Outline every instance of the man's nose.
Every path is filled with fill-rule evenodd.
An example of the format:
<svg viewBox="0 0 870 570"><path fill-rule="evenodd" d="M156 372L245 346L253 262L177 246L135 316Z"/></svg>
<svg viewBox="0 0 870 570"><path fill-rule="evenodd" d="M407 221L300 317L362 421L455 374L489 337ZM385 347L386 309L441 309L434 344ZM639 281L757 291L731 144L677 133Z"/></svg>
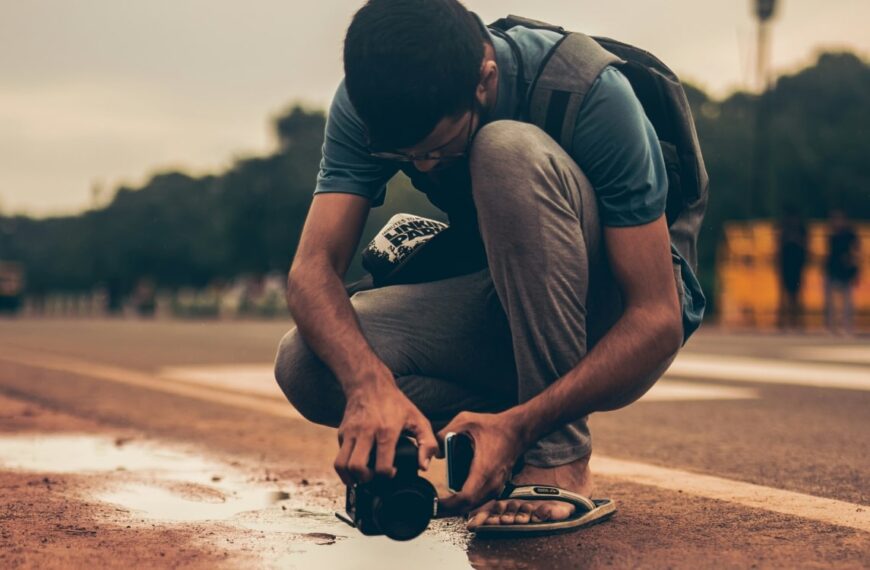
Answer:
<svg viewBox="0 0 870 570"><path fill-rule="evenodd" d="M440 160L434 159L430 159L428 160L418 160L412 161L416 169L421 172L427 172L436 167Z"/></svg>

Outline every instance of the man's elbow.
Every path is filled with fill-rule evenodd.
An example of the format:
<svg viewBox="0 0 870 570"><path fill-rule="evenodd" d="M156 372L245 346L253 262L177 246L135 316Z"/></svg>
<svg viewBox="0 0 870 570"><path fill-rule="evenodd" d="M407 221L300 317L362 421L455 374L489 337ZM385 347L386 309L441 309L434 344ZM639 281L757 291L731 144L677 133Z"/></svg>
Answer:
<svg viewBox="0 0 870 570"><path fill-rule="evenodd" d="M292 315L294 308L306 303L306 298L311 292L315 292L326 287L331 279L337 279L340 283L341 277L328 257L318 255L294 259L288 274L286 286L286 301Z"/></svg>
<svg viewBox="0 0 870 570"><path fill-rule="evenodd" d="M681 311L668 310L662 312L655 327L657 344L665 358L669 358L677 353L683 345L684 333Z"/></svg>
<svg viewBox="0 0 870 570"><path fill-rule="evenodd" d="M285 300L287 308L292 316L294 303L294 298L297 292L293 274L291 270L288 274L285 287Z"/></svg>
<svg viewBox="0 0 870 570"><path fill-rule="evenodd" d="M294 260L288 273L286 285L286 300L288 308L292 314L295 306L297 306L303 291L304 285L311 280L309 266L303 263L298 260Z"/></svg>

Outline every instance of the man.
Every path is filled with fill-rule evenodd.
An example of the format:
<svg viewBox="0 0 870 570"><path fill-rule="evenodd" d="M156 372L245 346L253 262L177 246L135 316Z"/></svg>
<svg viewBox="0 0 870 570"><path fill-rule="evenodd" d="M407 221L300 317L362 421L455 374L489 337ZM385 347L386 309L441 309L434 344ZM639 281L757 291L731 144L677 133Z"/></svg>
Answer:
<svg viewBox="0 0 870 570"><path fill-rule="evenodd" d="M806 227L797 210L792 207L787 207L780 225L780 231L778 249L778 258L780 282L780 302L778 314L779 329L786 330L790 327L800 332L803 328L800 292L803 272L806 261L807 247L807 232Z"/></svg>
<svg viewBox="0 0 870 570"><path fill-rule="evenodd" d="M495 500L507 483L548 485L588 498L591 494L589 413L622 407L640 397L664 371L700 319L704 301L694 276L671 247L664 211L668 181L656 134L626 79L612 66L604 70L587 95L575 122L572 148L564 149L538 127L517 120L528 82L561 34L518 27L504 35L492 35L457 0L371 0L356 14L347 33L344 52L345 76L330 109L317 188L288 278L288 303L297 325L282 341L276 361L276 378L290 401L311 421L339 427L340 448L334 466L344 483L391 475L395 443L403 429L417 437L420 465L425 470L447 432L468 432L474 439L474 461L462 491L441 501L443 509L469 513L470 530L503 525L523 527L576 519L577 502L512 499ZM400 169L450 217L450 230L462 236L461 266L481 257L478 269L431 282L383 287L347 296L341 280L355 251L369 210L382 202L386 183ZM374 474L366 467L372 448L377 459Z"/></svg>
<svg viewBox="0 0 870 570"><path fill-rule="evenodd" d="M859 258L860 242L844 211L839 209L835 209L830 212L830 224L828 240L828 252L825 264L825 289L826 323L831 333L852 334L853 305L852 290L859 275ZM838 319L837 297L842 305L842 319Z"/></svg>

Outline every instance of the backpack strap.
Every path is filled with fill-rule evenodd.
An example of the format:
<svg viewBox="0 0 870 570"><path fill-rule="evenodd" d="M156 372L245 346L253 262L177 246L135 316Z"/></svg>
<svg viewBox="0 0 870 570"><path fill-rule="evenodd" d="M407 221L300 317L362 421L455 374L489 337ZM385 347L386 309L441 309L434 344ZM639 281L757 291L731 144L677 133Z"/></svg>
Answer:
<svg viewBox="0 0 870 570"><path fill-rule="evenodd" d="M526 94L527 103L525 111L515 115L521 120L532 123L543 129L567 151L571 152L576 119L585 97L603 70L610 65L617 66L631 85L658 137L667 172L668 186L666 213L672 243L693 270L697 267L697 241L708 198L709 181L688 99L678 77L662 62L650 53L631 45L603 37L592 38L580 33L566 31L561 27L530 19L510 15L491 24L490 28L505 32L516 26L553 31L563 35L545 56ZM698 295L703 306L703 297L699 289Z"/></svg>
<svg viewBox="0 0 870 570"><path fill-rule="evenodd" d="M593 38L580 33L573 32L565 34L553 47L545 57L531 86L527 110L528 119L543 129L565 149L571 149L573 142L574 128L577 116L587 93L603 70L610 65L623 63L623 60L601 47Z"/></svg>
<svg viewBox="0 0 870 570"><path fill-rule="evenodd" d="M501 31L506 31L516 26L521 26L532 29L543 29L553 31L564 34L566 32L563 27L550 24L544 22L515 15L509 15L492 23L489 27L497 29Z"/></svg>
<svg viewBox="0 0 870 570"><path fill-rule="evenodd" d="M592 38L580 33L568 32L562 27L535 20L514 15L509 15L490 24L489 28L495 30L499 36L508 39L513 50L517 51L514 41L504 33L516 26L552 31L563 35L544 57L524 99L524 109L518 116L535 124L544 130L565 149L570 149L573 143L573 132L577 116L586 95L602 71L609 65L623 63L622 59L602 47ZM521 64L521 57L517 56Z"/></svg>

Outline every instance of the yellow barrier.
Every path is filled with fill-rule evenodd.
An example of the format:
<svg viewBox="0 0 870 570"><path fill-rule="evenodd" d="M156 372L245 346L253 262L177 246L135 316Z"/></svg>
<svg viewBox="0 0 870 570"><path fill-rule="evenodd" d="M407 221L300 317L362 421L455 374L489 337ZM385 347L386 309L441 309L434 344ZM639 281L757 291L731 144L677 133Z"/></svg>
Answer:
<svg viewBox="0 0 870 570"><path fill-rule="evenodd" d="M777 326L780 297L780 285L777 260L778 232L775 222L767 219L745 222L730 222L725 225L723 238L717 252L718 302L720 322L723 326L759 329L772 329ZM827 254L829 229L826 222L815 221L808 224L807 262L803 274L800 294L804 324L807 329L821 329L824 325L824 265ZM852 223L860 242L860 275L852 294L855 310L854 327L856 332L870 331L870 224Z"/></svg>

